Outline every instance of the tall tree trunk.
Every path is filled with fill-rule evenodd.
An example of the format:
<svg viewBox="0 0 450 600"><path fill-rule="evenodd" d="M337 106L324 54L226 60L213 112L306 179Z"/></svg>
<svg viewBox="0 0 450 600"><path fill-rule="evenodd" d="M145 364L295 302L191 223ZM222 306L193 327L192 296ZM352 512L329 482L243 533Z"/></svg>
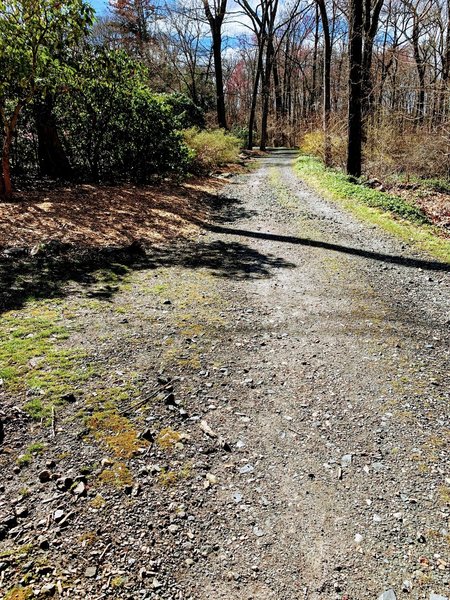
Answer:
<svg viewBox="0 0 450 600"><path fill-rule="evenodd" d="M413 20L412 42L414 57L415 60L419 83L419 87L416 104L416 117L417 123L422 123L425 115L425 71L426 67L421 55L420 44L420 16L414 11Z"/></svg>
<svg viewBox="0 0 450 600"><path fill-rule="evenodd" d="M208 0L203 0L203 5L206 17L210 26L212 38L212 47L215 71L216 102L217 112L217 118L219 127L227 129L227 125L225 105L223 79L222 56L222 26L226 11L227 5L227 0L220 0L220 2L214 4L214 14L212 11Z"/></svg>
<svg viewBox="0 0 450 600"><path fill-rule="evenodd" d="M55 118L53 112L53 98L48 94L41 100L36 102L34 106L34 114L38 140L38 158L41 175L56 179L57 178L70 178L72 174L72 170L65 152L58 134Z"/></svg>
<svg viewBox="0 0 450 600"><path fill-rule="evenodd" d="M213 45L213 52L215 72L216 97L217 113L218 126L224 129L228 129L227 125L225 103L222 62L222 45L221 24L218 28L216 27L212 33Z"/></svg>
<svg viewBox="0 0 450 600"><path fill-rule="evenodd" d="M2 151L2 173L0 183L0 195L6 199L10 199L12 195L12 188L10 168L10 152L12 140L12 135L6 134L4 137Z"/></svg>
<svg viewBox="0 0 450 600"><path fill-rule="evenodd" d="M263 58L264 42L261 37L258 46L258 57L256 70L253 87L251 103L248 126L248 139L247 148L252 151L253 145L253 138L254 128L256 117L256 110L258 94L259 84L261 76L263 65Z"/></svg>
<svg viewBox="0 0 450 600"><path fill-rule="evenodd" d="M330 166L332 161L330 132L329 129L331 109L331 64L332 46L329 26L329 22L326 7L325 0L317 0L321 17L324 40L324 53L323 76L323 125L324 145L323 149L324 157L324 162L326 166Z"/></svg>
<svg viewBox="0 0 450 600"><path fill-rule="evenodd" d="M317 97L317 82L318 60L319 31L319 2L316 2L315 9L315 20L314 43L313 57L312 72L312 84L311 86L312 90L310 96L310 111L312 112L314 108L317 110L317 107L315 106Z"/></svg>
<svg viewBox="0 0 450 600"><path fill-rule="evenodd" d="M373 110L373 93L372 70L373 47L379 21L380 15L384 0L376 0L373 10L371 10L372 0L365 0L364 29L364 47L362 61L362 94L363 138L365 134L364 126Z"/></svg>
<svg viewBox="0 0 450 600"><path fill-rule="evenodd" d="M362 166L362 108L361 104L362 90L362 61L363 39L363 0L351 0L350 15L349 48L349 91L348 124L347 167L347 173L355 177L360 177Z"/></svg>
<svg viewBox="0 0 450 600"><path fill-rule="evenodd" d="M6 121L3 110L2 111L2 119L4 122L4 128L1 165L2 167L0 179L0 195L5 199L10 199L12 196L12 188L10 162L11 149L14 132L16 128L19 116L22 107L19 103L16 107L9 121Z"/></svg>
<svg viewBox="0 0 450 600"><path fill-rule="evenodd" d="M261 129L260 150L265 152L267 145L267 131L270 96L270 84L274 52L273 41L269 39L267 45L265 65L262 78L262 104Z"/></svg>

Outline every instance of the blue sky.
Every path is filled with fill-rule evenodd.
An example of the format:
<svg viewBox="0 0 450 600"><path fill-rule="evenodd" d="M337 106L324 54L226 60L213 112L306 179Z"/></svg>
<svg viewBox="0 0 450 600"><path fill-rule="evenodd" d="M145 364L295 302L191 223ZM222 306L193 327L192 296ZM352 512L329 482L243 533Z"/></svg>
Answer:
<svg viewBox="0 0 450 600"><path fill-rule="evenodd" d="M104 13L108 5L108 0L90 0L90 4L93 6L97 13L98 14Z"/></svg>

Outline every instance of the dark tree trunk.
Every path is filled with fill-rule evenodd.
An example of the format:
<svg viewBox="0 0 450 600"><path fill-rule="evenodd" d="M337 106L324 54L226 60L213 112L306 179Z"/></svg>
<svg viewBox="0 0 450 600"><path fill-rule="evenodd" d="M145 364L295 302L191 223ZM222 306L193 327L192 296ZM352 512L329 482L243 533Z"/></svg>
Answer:
<svg viewBox="0 0 450 600"><path fill-rule="evenodd" d="M218 126L227 130L227 124L225 106L222 61L222 37L221 30L226 11L227 4L227 0L222 0L216 5L214 5L214 14L211 9L208 0L203 0L205 14L210 26L212 38L212 47L215 71L216 101Z"/></svg>
<svg viewBox="0 0 450 600"><path fill-rule="evenodd" d="M363 0L351 0L350 15L349 50L349 92L348 125L347 168L347 173L355 177L360 177L362 166L362 63L363 37Z"/></svg>
<svg viewBox="0 0 450 600"><path fill-rule="evenodd" d="M373 93L372 70L373 46L378 26L380 15L384 0L377 0L372 11L371 8L372 4L372 0L365 0L364 30L364 47L362 61L362 107L363 121L366 122L373 110Z"/></svg>
<svg viewBox="0 0 450 600"><path fill-rule="evenodd" d="M419 82L419 88L416 105L416 115L417 123L422 123L425 115L425 77L426 67L421 54L420 45L420 16L414 11L413 20L412 42L414 55Z"/></svg>
<svg viewBox="0 0 450 600"><path fill-rule="evenodd" d="M272 40L269 40L267 45L265 65L262 80L262 104L261 129L260 150L265 152L267 145L267 129L269 109L270 93L270 84L274 52Z"/></svg>
<svg viewBox="0 0 450 600"><path fill-rule="evenodd" d="M215 72L217 118L219 127L227 129L227 125L225 103L222 62L222 47L221 24L216 30L212 32L213 44L213 52Z"/></svg>
<svg viewBox="0 0 450 600"><path fill-rule="evenodd" d="M34 106L34 113L38 142L38 158L41 175L55 179L60 178L64 178L69 179L72 175L72 170L58 134L56 122L53 111L53 100L50 95L46 95L42 100L36 102Z"/></svg>
<svg viewBox="0 0 450 600"><path fill-rule="evenodd" d="M263 66L263 57L264 43L261 37L259 41L258 54L258 58L254 82L253 87L251 104L248 127L248 140L247 149L252 150L254 141L253 138L254 128L256 117L256 111L258 92L260 79Z"/></svg>
<svg viewBox="0 0 450 600"><path fill-rule="evenodd" d="M12 187L10 162L11 148L13 140L13 136L18 122L20 112L22 108L21 104L18 104L15 108L10 120L3 123L4 127L3 138L1 162L0 187L0 196L7 200L12 197Z"/></svg>
<svg viewBox="0 0 450 600"><path fill-rule="evenodd" d="M315 9L315 21L314 44L313 58L312 71L312 81L310 98L309 102L309 106L311 113L315 108L317 111L316 105L317 95L317 82L318 60L319 31L319 9L318 2L316 2Z"/></svg>
<svg viewBox="0 0 450 600"><path fill-rule="evenodd" d="M331 110L331 61L332 47L328 17L326 9L325 0L318 0L318 4L320 12L324 39L324 54L323 77L323 123L324 145L324 162L326 166L330 166L332 161L331 150L331 144L329 126Z"/></svg>

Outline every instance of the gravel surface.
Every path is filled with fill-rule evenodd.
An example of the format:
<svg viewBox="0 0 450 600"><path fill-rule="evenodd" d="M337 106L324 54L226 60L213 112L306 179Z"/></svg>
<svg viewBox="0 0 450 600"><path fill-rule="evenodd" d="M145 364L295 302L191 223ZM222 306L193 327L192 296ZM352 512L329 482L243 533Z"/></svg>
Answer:
<svg viewBox="0 0 450 600"><path fill-rule="evenodd" d="M35 425L21 410L22 397L4 393L4 448L0 461L5 476L0 491L0 589L26 585L37 597L169 599L286 600L445 599L450 595L449 350L450 297L448 267L413 252L401 242L352 217L308 190L293 172L294 153L280 151L261 161L258 171L234 178L218 197L216 215L193 243L153 251L109 299L89 300L95 291L75 285L64 299L64 320L71 311L70 347L83 346L89 364L97 365L102 377L78 387L53 424ZM109 390L124 388L113 407L138 431L139 442L131 456L122 455L120 466L129 469L129 478L122 486L107 487L105 475L119 464L110 438L100 437L89 419L100 409L95 399ZM14 460L25 445L40 439L46 450L20 469Z"/></svg>

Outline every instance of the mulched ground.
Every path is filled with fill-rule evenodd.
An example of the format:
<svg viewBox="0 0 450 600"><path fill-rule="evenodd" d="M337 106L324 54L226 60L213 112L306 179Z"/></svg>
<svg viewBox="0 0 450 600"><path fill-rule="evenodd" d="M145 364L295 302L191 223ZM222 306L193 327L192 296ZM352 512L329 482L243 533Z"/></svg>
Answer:
<svg viewBox="0 0 450 600"><path fill-rule="evenodd" d="M178 235L191 233L194 220L203 220L206 214L208 197L224 184L219 179L205 178L192 180L180 185L165 184L141 187L131 185L109 186L83 185L44 190L22 192L15 197L13 202L0 202L0 248L27 247L53 240L85 247L94 247L110 245L126 245L136 240L144 242L155 242L169 240Z"/></svg>

